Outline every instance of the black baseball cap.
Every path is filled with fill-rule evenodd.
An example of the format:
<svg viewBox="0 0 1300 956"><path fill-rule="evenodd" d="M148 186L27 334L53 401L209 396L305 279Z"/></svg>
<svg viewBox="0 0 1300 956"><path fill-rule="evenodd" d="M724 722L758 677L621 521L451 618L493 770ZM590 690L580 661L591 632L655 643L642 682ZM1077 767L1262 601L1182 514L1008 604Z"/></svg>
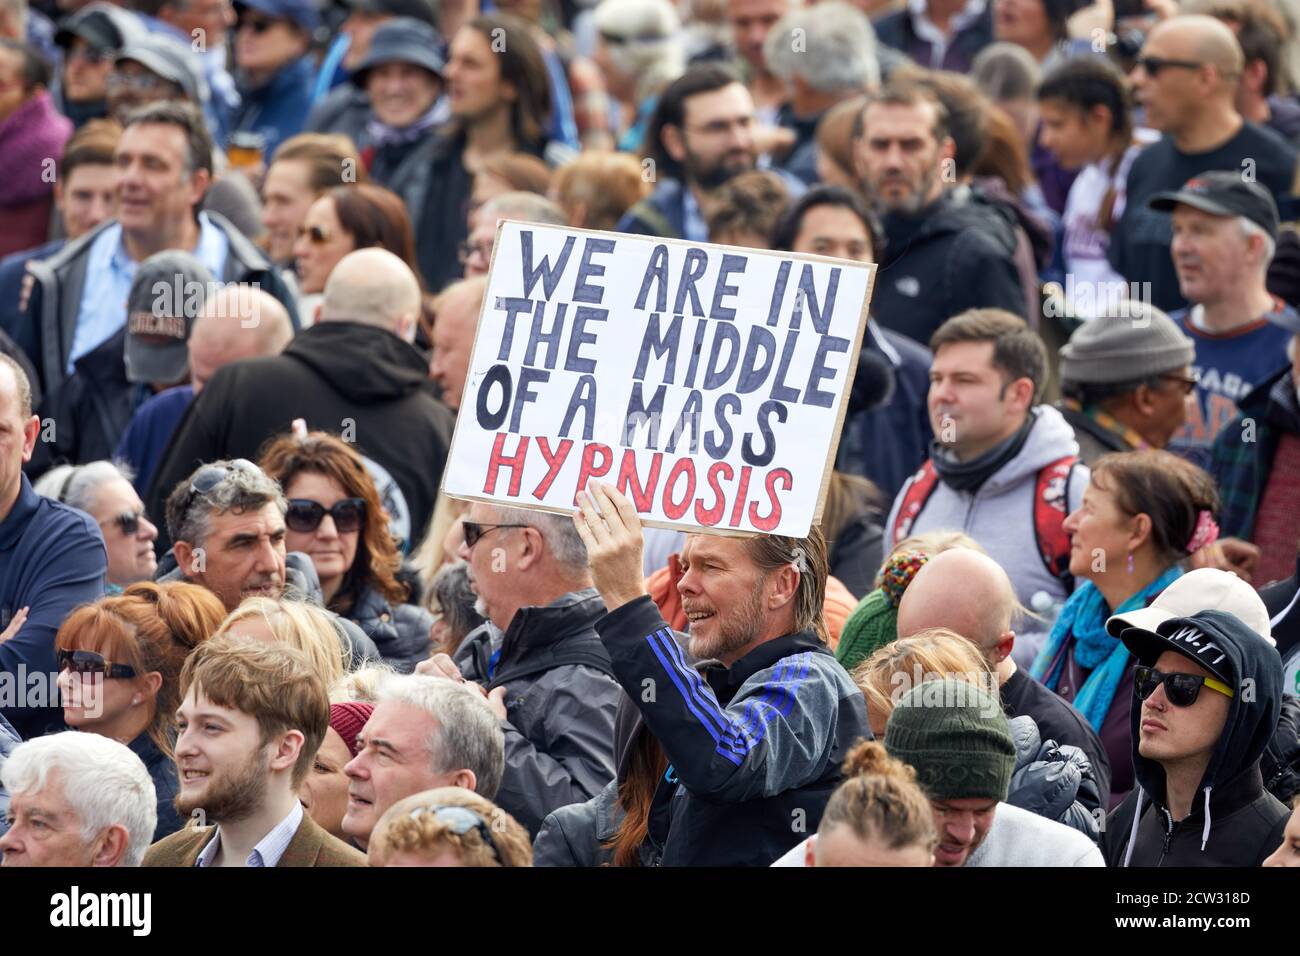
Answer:
<svg viewBox="0 0 1300 956"><path fill-rule="evenodd" d="M1241 172L1223 171L1210 171L1192 177L1178 191L1158 193L1147 202L1151 210L1170 212L1178 205L1187 205L1212 215L1223 216L1243 216L1262 228L1275 241L1279 231L1279 213L1272 195L1257 182L1244 180Z"/></svg>
<svg viewBox="0 0 1300 956"><path fill-rule="evenodd" d="M422 21L435 28L438 26L435 8L431 0L340 0L342 6L351 11L359 11L397 17L410 17Z"/></svg>
<svg viewBox="0 0 1300 956"><path fill-rule="evenodd" d="M1153 666L1164 651L1174 651L1201 666L1229 685L1236 681L1231 658L1225 647L1229 642L1240 644L1246 634L1263 643L1265 639L1245 625L1239 618L1227 612L1207 610L1187 617L1169 619L1160 623L1154 631L1138 628L1129 628L1123 632L1121 640L1141 665Z"/></svg>
<svg viewBox="0 0 1300 956"><path fill-rule="evenodd" d="M56 44L65 49L70 47L74 39L79 38L85 41L92 49L116 51L134 40L147 35L148 29L135 13L107 3L94 2L59 20L55 40Z"/></svg>

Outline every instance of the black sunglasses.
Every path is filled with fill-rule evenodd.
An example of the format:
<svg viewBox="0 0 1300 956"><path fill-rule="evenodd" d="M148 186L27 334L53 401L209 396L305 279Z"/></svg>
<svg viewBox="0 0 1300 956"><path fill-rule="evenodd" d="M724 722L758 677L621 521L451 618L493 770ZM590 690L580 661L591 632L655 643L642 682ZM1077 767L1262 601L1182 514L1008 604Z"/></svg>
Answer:
<svg viewBox="0 0 1300 956"><path fill-rule="evenodd" d="M462 520L462 524L466 545L471 550L483 536L493 530L504 528L517 528L530 527L525 524L488 524Z"/></svg>
<svg viewBox="0 0 1300 956"><path fill-rule="evenodd" d="M144 511L137 512L123 512L103 523L114 523L121 530L124 536L133 537L138 533L141 520L144 516Z"/></svg>
<svg viewBox="0 0 1300 956"><path fill-rule="evenodd" d="M262 34L270 30L277 21L271 19L267 19L249 16L243 16L238 18L237 27L237 31L246 27L252 30L256 34Z"/></svg>
<svg viewBox="0 0 1300 956"><path fill-rule="evenodd" d="M1135 62L1150 76L1157 77L1162 69L1170 67L1194 70L1201 69L1205 64L1199 62L1164 58L1153 56L1142 56Z"/></svg>
<svg viewBox="0 0 1300 956"><path fill-rule="evenodd" d="M1230 698L1234 696L1232 689L1222 682L1214 678L1184 673L1163 673L1150 666L1137 666L1134 671L1134 688L1137 698L1144 701L1150 697L1162 683L1165 688L1165 694L1171 704L1178 707L1190 707L1195 703L1203 686L1208 687Z"/></svg>
<svg viewBox="0 0 1300 956"><path fill-rule="evenodd" d="M132 666L107 662L102 655L92 651L59 649L55 652L60 671L67 669L80 674L100 674L109 678L133 678L137 675Z"/></svg>
<svg viewBox="0 0 1300 956"><path fill-rule="evenodd" d="M337 532L341 534L359 531L364 523L365 511L365 501L360 498L348 498L337 501L329 510L318 502L308 499L290 499L285 517L286 526L293 531L301 533L308 533L316 531L327 513L332 518Z"/></svg>

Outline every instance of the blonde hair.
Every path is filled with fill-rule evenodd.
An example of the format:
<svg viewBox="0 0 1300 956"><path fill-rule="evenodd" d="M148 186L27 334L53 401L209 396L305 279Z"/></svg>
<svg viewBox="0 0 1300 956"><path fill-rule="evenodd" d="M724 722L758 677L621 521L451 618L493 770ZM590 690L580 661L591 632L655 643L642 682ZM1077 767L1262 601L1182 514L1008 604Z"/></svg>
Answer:
<svg viewBox="0 0 1300 956"><path fill-rule="evenodd" d="M380 661L369 661L356 669L343 675L329 687L329 698L332 703L341 703L354 702L376 704L382 683L397 672L392 666Z"/></svg>
<svg viewBox="0 0 1300 956"><path fill-rule="evenodd" d="M819 826L818 834L824 834L837 825L847 827L862 841L882 844L891 851L916 845L931 853L937 841L930 802L917 783L915 769L890 755L878 741L862 741L849 751L843 767L845 779L829 798Z"/></svg>
<svg viewBox="0 0 1300 956"><path fill-rule="evenodd" d="M983 554L988 553L975 539L960 531L941 529L935 529L906 537L897 542L885 557L886 562L895 555L906 552L918 552L931 556L957 548L968 548Z"/></svg>
<svg viewBox="0 0 1300 956"><path fill-rule="evenodd" d="M571 163L558 169L552 184L552 192L555 200L571 223L580 204L586 208L582 228L611 230L627 210L648 195L653 187L640 161L629 153L608 151L583 152Z"/></svg>
<svg viewBox="0 0 1300 956"><path fill-rule="evenodd" d="M950 678L964 680L994 694L997 690L996 679L987 661L974 643L946 628L931 628L910 637L899 639L881 647L852 671L852 678L864 695L868 705L887 718L891 714L898 700L910 690L927 680Z"/></svg>
<svg viewBox="0 0 1300 956"><path fill-rule="evenodd" d="M369 847L372 865L382 866L392 853L413 853L427 859L447 850L455 854L461 867L531 867L533 857L528 831L510 815L489 800L471 791L457 787L444 787L430 790L399 800L386 811L376 825ZM490 832L490 844L477 826L458 834L448 821L439 818L434 811L448 807L462 807L478 817L483 827Z"/></svg>
<svg viewBox="0 0 1300 956"><path fill-rule="evenodd" d="M227 635L237 623L252 619L261 620L271 632L275 641L290 645L304 654L327 688L332 686L344 676L350 664L350 652L346 650L330 613L311 604L292 600L250 596L228 615L214 636Z"/></svg>

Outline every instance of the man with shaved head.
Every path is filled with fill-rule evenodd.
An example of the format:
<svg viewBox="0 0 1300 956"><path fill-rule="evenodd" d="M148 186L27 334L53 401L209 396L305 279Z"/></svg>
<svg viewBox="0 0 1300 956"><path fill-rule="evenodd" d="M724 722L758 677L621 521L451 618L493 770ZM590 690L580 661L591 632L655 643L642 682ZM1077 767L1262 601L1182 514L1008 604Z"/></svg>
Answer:
<svg viewBox="0 0 1300 956"><path fill-rule="evenodd" d="M1149 290L1139 286L1129 294L1169 312L1186 306L1169 253L1172 231L1170 213L1148 209L1147 202L1155 193L1179 189L1187 180L1214 169L1235 172L1266 187L1284 209L1284 200L1295 192L1297 156L1293 147L1271 130L1243 119L1234 102L1245 65L1241 48L1231 29L1214 17L1184 14L1162 22L1150 32L1132 75L1138 101L1146 112L1146 123L1165 135L1135 159L1128 176L1125 212L1112 235L1109 255L1112 266L1131 282L1151 283Z"/></svg>
<svg viewBox="0 0 1300 956"><path fill-rule="evenodd" d="M428 390L428 360L413 344L420 308L420 284L402 259L378 247L351 252L338 262L326 283L318 324L297 334L280 355L250 359L222 367L195 398L163 458L146 499L151 514L162 515L165 497L202 462L242 457L253 459L268 438L289 432L294 419L304 418L309 429L339 434L365 458L389 516L389 530L412 547L429 522L451 435L453 416Z"/></svg>
<svg viewBox="0 0 1300 956"><path fill-rule="evenodd" d="M975 643L996 674L1001 688L1001 702L1008 718L1027 714L1037 723L1042 739L1079 747L1087 756L1095 771L1102 806L1108 806L1111 771L1104 747L1095 731L1075 708L1016 666L1011 654L1016 638L1012 620L1023 612L1008 574L991 558L976 550L958 547L934 555L921 567L903 594L898 610L897 631L900 638L911 636L931 628L947 628Z"/></svg>
<svg viewBox="0 0 1300 956"><path fill-rule="evenodd" d="M145 401L135 412L116 449L113 459L128 463L136 473L132 481L138 495L145 496L160 460L191 402L217 370L235 361L279 354L293 337L293 327L288 312L278 300L254 285L230 284L215 288L208 297L184 344L187 362L188 383L161 392Z"/></svg>

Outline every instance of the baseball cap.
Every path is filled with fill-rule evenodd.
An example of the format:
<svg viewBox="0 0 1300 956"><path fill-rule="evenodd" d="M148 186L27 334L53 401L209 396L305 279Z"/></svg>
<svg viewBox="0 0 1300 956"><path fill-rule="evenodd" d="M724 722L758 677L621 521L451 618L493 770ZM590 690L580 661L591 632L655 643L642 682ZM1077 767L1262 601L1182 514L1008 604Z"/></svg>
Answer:
<svg viewBox="0 0 1300 956"><path fill-rule="evenodd" d="M1126 629L1139 629L1153 634L1161 624L1172 619L1189 617L1207 610L1223 611L1234 615L1247 627L1272 644L1276 643L1271 635L1270 616L1260 596L1250 585L1233 573L1212 568L1199 568L1184 574L1162 591L1150 606L1112 616L1107 621L1107 632L1114 637L1123 637L1127 643Z"/></svg>
<svg viewBox="0 0 1300 956"><path fill-rule="evenodd" d="M208 89L200 63L187 46L172 37L156 33L151 33L128 42L120 51L114 61L131 60L139 63L158 76L179 86L189 100L197 105L207 103Z"/></svg>
<svg viewBox="0 0 1300 956"><path fill-rule="evenodd" d="M1164 651L1173 651L1200 665L1229 686L1236 681L1231 658L1224 648L1228 642L1240 642L1242 638L1253 640L1246 632L1259 633L1246 628L1237 617L1220 611L1207 611L1185 617L1173 618L1161 623L1154 632L1132 627L1122 635L1123 642L1139 662L1148 666L1154 665Z"/></svg>
<svg viewBox="0 0 1300 956"><path fill-rule="evenodd" d="M433 27L437 27L435 8L431 0L341 0L341 5L351 11L360 11L374 14L413 18L424 22Z"/></svg>
<svg viewBox="0 0 1300 956"><path fill-rule="evenodd" d="M1239 172L1221 171L1210 171L1192 177L1178 191L1158 193L1148 201L1148 208L1158 211L1171 211L1179 204L1187 205L1212 215L1225 216L1243 216L1262 228L1275 241L1279 230L1279 213L1272 195L1258 183L1245 181Z"/></svg>
<svg viewBox="0 0 1300 956"><path fill-rule="evenodd" d="M246 8L255 10L271 18L289 21L310 34L320 26L320 16L317 7L309 0L236 0L234 6L237 14Z"/></svg>
<svg viewBox="0 0 1300 956"><path fill-rule="evenodd" d="M127 302L127 334L125 344L125 365L128 380L134 383L177 383L186 377L188 366L187 343L195 321L202 310L207 290L215 280L208 268L192 255L181 250L166 250L150 257L140 264L130 289Z"/></svg>
<svg viewBox="0 0 1300 956"><path fill-rule="evenodd" d="M439 50L439 37L434 28L420 20L406 17L399 17L379 25L373 34L370 47L365 56L354 72L351 80L358 86L364 87L370 69L386 63L406 63L421 67L438 76L442 76L445 62Z"/></svg>
<svg viewBox="0 0 1300 956"><path fill-rule="evenodd" d="M63 48L69 48L76 37L85 40L93 50L118 50L131 41L147 35L148 31L142 21L132 12L108 3L94 2L59 20L54 43Z"/></svg>

